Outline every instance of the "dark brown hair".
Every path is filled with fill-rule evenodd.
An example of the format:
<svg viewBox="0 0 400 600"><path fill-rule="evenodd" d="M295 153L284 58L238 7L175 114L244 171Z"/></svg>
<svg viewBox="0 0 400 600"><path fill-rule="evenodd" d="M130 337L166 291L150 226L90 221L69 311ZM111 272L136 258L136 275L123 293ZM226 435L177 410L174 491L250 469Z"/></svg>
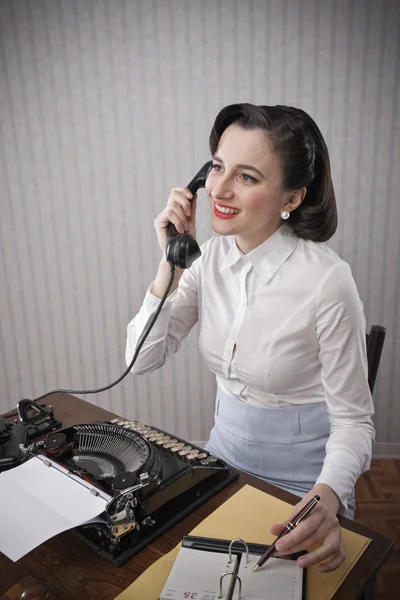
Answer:
<svg viewBox="0 0 400 600"><path fill-rule="evenodd" d="M337 208L331 176L329 155L325 141L315 121L303 110L286 106L258 106L246 103L230 105L222 109L216 118L210 135L209 144L212 155L216 152L221 137L226 128L234 123L245 129L260 129L266 132L274 150L280 155L283 175L283 190L290 191L305 187L307 191L302 203L291 214L287 222L299 237L320 242L330 239L337 229Z"/></svg>

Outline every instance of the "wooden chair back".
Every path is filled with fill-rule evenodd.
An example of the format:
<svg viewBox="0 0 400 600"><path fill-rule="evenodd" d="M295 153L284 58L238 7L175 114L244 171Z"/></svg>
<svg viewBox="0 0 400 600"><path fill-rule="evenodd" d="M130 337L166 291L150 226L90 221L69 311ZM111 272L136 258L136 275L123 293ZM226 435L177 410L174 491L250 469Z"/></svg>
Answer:
<svg viewBox="0 0 400 600"><path fill-rule="evenodd" d="M386 329L379 325L372 325L368 334L366 334L367 355L368 365L368 381L371 393L372 394L374 387L378 370L385 338L386 334Z"/></svg>

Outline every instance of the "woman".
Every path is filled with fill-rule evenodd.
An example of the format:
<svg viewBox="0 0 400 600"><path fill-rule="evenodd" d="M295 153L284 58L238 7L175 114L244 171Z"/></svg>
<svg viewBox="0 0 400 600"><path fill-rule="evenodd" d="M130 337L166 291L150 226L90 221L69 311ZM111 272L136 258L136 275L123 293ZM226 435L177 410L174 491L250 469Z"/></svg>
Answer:
<svg viewBox="0 0 400 600"><path fill-rule="evenodd" d="M321 544L298 561L304 567L324 561L319 571L334 571L344 560L337 514L354 515L354 485L360 474L369 468L374 429L372 421L373 407L367 380L364 313L349 267L325 243L337 229L337 213L327 148L316 123L302 110L281 106L270 107L238 104L225 107L216 118L209 140L214 165L206 183L210 204L212 229L218 234L203 245L201 257L186 272L177 269L171 293L133 368L133 373L145 373L160 367L177 349L194 324L199 321L199 344L202 357L216 375L218 388L214 424L206 449L233 465L303 497L292 514L317 493L322 500L310 516L276 546L282 555ZM140 334L167 287L171 272L165 258L167 223L172 222L180 233L187 231L195 236L196 200L185 186L172 189L167 205L154 222L163 256L155 279L138 314L129 325L126 358L129 364ZM270 531L277 536L283 524L273 524Z"/></svg>

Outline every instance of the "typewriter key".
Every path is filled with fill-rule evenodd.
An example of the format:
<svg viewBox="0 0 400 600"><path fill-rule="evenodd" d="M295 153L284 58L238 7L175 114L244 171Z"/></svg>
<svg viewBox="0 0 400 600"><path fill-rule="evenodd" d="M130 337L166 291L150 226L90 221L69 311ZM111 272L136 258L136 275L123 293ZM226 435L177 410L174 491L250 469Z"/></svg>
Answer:
<svg viewBox="0 0 400 600"><path fill-rule="evenodd" d="M171 447L171 452L173 452L175 453L182 449L185 445L184 443L178 443Z"/></svg>
<svg viewBox="0 0 400 600"><path fill-rule="evenodd" d="M168 450L172 447L171 444L171 440L166 440L163 444L163 448ZM172 445L174 445L173 443Z"/></svg>
<svg viewBox="0 0 400 600"><path fill-rule="evenodd" d="M197 458L197 454L195 454L192 452L191 452L185 457L189 460L192 460Z"/></svg>
<svg viewBox="0 0 400 600"><path fill-rule="evenodd" d="M207 458L203 459L200 462L201 465L208 465L209 463L209 459Z"/></svg>
<svg viewBox="0 0 400 600"><path fill-rule="evenodd" d="M177 440L175 439L170 439L165 445L164 447L167 449L171 449L177 442Z"/></svg>
<svg viewBox="0 0 400 600"><path fill-rule="evenodd" d="M169 436L163 436L163 437L158 439L156 442L157 445L163 445L163 446L172 438Z"/></svg>
<svg viewBox="0 0 400 600"><path fill-rule="evenodd" d="M200 452L197 456L197 459L203 459L207 457L208 455L208 454L204 452Z"/></svg>
<svg viewBox="0 0 400 600"><path fill-rule="evenodd" d="M190 453L191 449L191 447L187 446L185 447L184 447L177 453L181 456L184 456Z"/></svg>
<svg viewBox="0 0 400 600"><path fill-rule="evenodd" d="M218 461L217 457L213 456L210 455L208 458L208 462L210 463L214 463Z"/></svg>
<svg viewBox="0 0 400 600"><path fill-rule="evenodd" d="M197 456L200 452L201 451L195 448L193 448L191 449L191 453L193 456Z"/></svg>

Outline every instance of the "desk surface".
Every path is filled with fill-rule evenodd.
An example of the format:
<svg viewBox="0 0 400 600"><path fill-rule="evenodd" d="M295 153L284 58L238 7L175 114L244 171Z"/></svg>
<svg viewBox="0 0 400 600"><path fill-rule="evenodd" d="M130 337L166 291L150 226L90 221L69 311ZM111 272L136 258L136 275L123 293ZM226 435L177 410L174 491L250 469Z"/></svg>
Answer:
<svg viewBox="0 0 400 600"><path fill-rule="evenodd" d="M182 537L190 531L221 504L247 483L292 504L296 503L298 499L294 496L247 474L241 473L239 479L223 490L121 567L117 567L99 556L71 532L62 533L32 551L15 564L0 553L0 597L9 600L18 600L25 589L36 584L45 584L52 594L46 598L54 600L110 600L127 587L151 564L173 548L181 541ZM365 585L377 571L391 552L394 542L379 534L344 518L340 518L342 526L372 539L370 545L333 598L337 600L356 600L360 595ZM54 407L56 416L64 427L80 423L88 423L97 419L109 419L115 417L114 414L73 396L56 394L45 399Z"/></svg>

